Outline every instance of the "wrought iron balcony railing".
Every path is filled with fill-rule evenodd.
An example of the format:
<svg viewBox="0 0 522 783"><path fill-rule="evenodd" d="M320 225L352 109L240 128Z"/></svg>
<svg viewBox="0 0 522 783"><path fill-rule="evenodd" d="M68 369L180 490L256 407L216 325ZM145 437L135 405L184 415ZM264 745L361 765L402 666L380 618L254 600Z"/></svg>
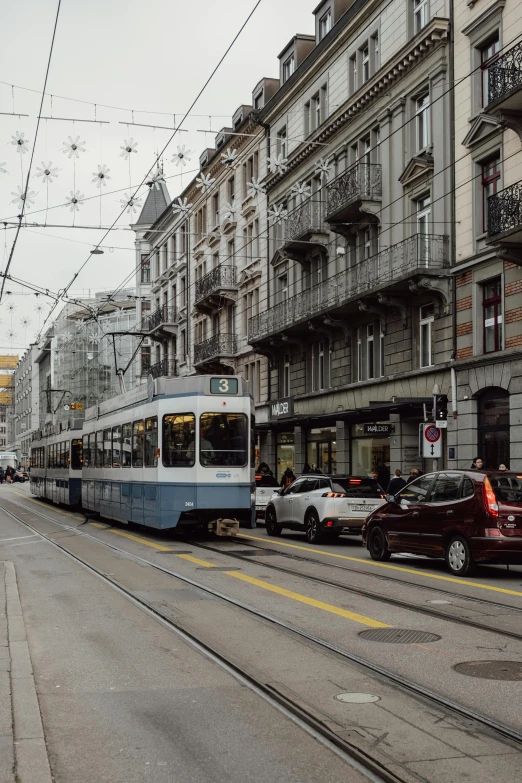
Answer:
<svg viewBox="0 0 522 783"><path fill-rule="evenodd" d="M282 222L283 228L283 241L286 243L297 241L302 238L311 233L319 233L324 231L321 204L309 199L298 207L290 212L287 218Z"/></svg>
<svg viewBox="0 0 522 783"><path fill-rule="evenodd" d="M173 377L177 376L177 364L176 360L164 358L158 362L149 366L148 371L142 374L151 375L155 378L162 377Z"/></svg>
<svg viewBox="0 0 522 783"><path fill-rule="evenodd" d="M488 197L487 204L487 218L488 238L505 232L517 229L522 230L522 182L518 182L506 188L499 192Z"/></svg>
<svg viewBox="0 0 522 783"><path fill-rule="evenodd" d="M326 221L356 201L379 200L382 195L382 172L381 165L361 162L357 162L331 182L327 187Z"/></svg>
<svg viewBox="0 0 522 783"><path fill-rule="evenodd" d="M238 343L236 334L225 333L221 333L210 338L198 344L194 344L194 363L199 364L221 356L228 356L236 354L238 350Z"/></svg>
<svg viewBox="0 0 522 783"><path fill-rule="evenodd" d="M518 89L522 89L522 43L519 42L504 54L500 56L488 66L488 105L495 103L514 91Z"/></svg>
<svg viewBox="0 0 522 783"><path fill-rule="evenodd" d="M447 236L417 234L381 251L377 254L342 272L280 303L249 320L249 342L255 341L307 320L312 316L340 307L363 295L413 275L442 269L447 264Z"/></svg>
<svg viewBox="0 0 522 783"><path fill-rule="evenodd" d="M160 325L165 323L172 324L176 322L177 308L172 306L162 305L147 318L145 322L146 331L151 331L155 329Z"/></svg>
<svg viewBox="0 0 522 783"><path fill-rule="evenodd" d="M195 301L198 302L224 288L237 288L236 277L236 270L235 266L220 265L195 283Z"/></svg>

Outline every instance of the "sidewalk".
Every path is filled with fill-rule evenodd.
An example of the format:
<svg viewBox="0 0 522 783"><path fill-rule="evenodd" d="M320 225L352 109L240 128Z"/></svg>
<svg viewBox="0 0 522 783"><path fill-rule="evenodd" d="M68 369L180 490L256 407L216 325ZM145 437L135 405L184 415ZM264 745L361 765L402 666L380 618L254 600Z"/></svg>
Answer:
<svg viewBox="0 0 522 783"><path fill-rule="evenodd" d="M14 566L12 562L0 562L0 783L51 783L51 776L41 718L25 630Z"/></svg>

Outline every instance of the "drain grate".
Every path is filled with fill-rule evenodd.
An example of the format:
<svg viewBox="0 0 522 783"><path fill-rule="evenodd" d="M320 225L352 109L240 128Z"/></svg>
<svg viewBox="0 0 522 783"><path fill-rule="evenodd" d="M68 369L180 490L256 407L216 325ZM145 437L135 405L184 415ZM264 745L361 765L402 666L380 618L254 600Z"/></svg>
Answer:
<svg viewBox="0 0 522 783"><path fill-rule="evenodd" d="M424 643L439 641L442 638L436 634L426 632L407 629L387 628L367 630L360 632L359 636L366 640L379 642L403 644Z"/></svg>
<svg viewBox="0 0 522 783"><path fill-rule="evenodd" d="M518 681L522 681L522 662L516 661L486 660L480 661L472 661L460 663L454 666L455 671L461 674L468 676L491 680Z"/></svg>

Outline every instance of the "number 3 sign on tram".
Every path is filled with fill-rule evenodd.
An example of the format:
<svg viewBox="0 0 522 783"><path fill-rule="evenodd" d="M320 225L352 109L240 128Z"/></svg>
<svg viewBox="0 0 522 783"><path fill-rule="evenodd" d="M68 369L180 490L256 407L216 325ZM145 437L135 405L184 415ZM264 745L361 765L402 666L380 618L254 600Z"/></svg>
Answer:
<svg viewBox="0 0 522 783"><path fill-rule="evenodd" d="M428 458L430 457L435 459L442 457L442 445L441 430L433 424L423 424L423 457Z"/></svg>

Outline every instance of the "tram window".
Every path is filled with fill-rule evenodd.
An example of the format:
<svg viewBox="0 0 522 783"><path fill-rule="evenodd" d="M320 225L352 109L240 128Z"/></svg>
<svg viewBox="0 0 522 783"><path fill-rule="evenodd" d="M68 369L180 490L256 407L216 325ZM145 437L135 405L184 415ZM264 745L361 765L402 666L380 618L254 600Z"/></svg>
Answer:
<svg viewBox="0 0 522 783"><path fill-rule="evenodd" d="M48 467L50 468L54 468L55 448L55 444L50 444L49 449L49 454Z"/></svg>
<svg viewBox="0 0 522 783"><path fill-rule="evenodd" d="M103 467L103 432L99 430L96 434L96 467Z"/></svg>
<svg viewBox="0 0 522 783"><path fill-rule="evenodd" d="M82 439L73 439L71 442L71 466L72 470L81 470L82 466L83 457L82 450Z"/></svg>
<svg viewBox="0 0 522 783"><path fill-rule="evenodd" d="M68 441L63 444L62 445L62 467L68 469L70 465L69 450L69 441Z"/></svg>
<svg viewBox="0 0 522 783"><path fill-rule="evenodd" d="M195 449L194 445L195 431L195 415L192 413L183 413L181 414L171 414L163 417L163 440L162 451L163 465L167 467L190 467L194 465L195 461Z"/></svg>
<svg viewBox="0 0 522 783"><path fill-rule="evenodd" d="M121 461L122 467L131 467L131 448L132 430L132 426L129 422L128 424L122 424L122 450Z"/></svg>
<svg viewBox="0 0 522 783"><path fill-rule="evenodd" d="M83 447L83 467L94 467L94 457L95 437L94 432L90 434L85 436L85 441Z"/></svg>
<svg viewBox="0 0 522 783"><path fill-rule="evenodd" d="M256 446L255 423L255 416L251 414L250 429L250 461L251 467L255 469L256 463Z"/></svg>
<svg viewBox="0 0 522 783"><path fill-rule="evenodd" d="M112 428L112 467L117 468L121 467L121 424Z"/></svg>
<svg viewBox="0 0 522 783"><path fill-rule="evenodd" d="M158 442L158 421L156 417L146 419L145 424L145 467L156 467L158 462L157 454Z"/></svg>
<svg viewBox="0 0 522 783"><path fill-rule="evenodd" d="M112 467L112 456L111 433L111 428L103 430L103 451L104 455L103 464L104 467L108 468Z"/></svg>
<svg viewBox="0 0 522 783"><path fill-rule="evenodd" d="M243 414L205 413L200 416L200 461L202 465L211 466L243 466L247 464L248 450L248 427L247 416Z"/></svg>
<svg viewBox="0 0 522 783"><path fill-rule="evenodd" d="M133 422L132 454L132 467L143 467L143 457L144 435L144 424L143 420Z"/></svg>

